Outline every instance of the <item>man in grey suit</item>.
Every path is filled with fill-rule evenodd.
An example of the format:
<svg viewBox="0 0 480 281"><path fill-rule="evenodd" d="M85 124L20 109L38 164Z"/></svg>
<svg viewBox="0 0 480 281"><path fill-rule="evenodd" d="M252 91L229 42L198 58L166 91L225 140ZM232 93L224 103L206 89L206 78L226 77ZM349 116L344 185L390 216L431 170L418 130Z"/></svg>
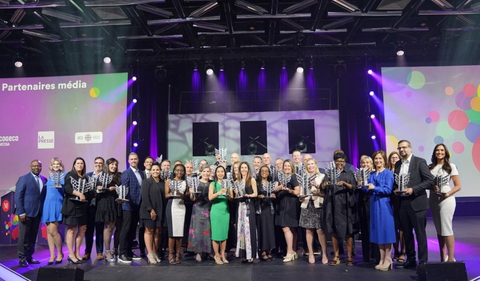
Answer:
<svg viewBox="0 0 480 281"><path fill-rule="evenodd" d="M19 265L22 267L28 267L29 264L39 264L40 262L32 258L32 256L35 250L35 245L44 201L46 193L46 185L47 179L40 175L42 168L42 164L37 160L33 160L30 166L31 172L25 175L20 177L16 184L15 197L16 210L15 214L19 216L19 234L17 248L19 259Z"/></svg>
<svg viewBox="0 0 480 281"><path fill-rule="evenodd" d="M395 175L409 175L409 180L403 194L396 192L400 197L399 216L406 243L407 261L401 265L406 269L416 269L416 256L413 229L415 231L418 247L418 259L420 264L425 264L428 260L428 255L426 231L426 217L428 206L428 201L426 192L434 183L433 177L424 158L417 157L412 155L412 150L411 143L407 140L402 140L398 142L398 150L402 159L395 164ZM394 191L398 191L397 182L394 187Z"/></svg>

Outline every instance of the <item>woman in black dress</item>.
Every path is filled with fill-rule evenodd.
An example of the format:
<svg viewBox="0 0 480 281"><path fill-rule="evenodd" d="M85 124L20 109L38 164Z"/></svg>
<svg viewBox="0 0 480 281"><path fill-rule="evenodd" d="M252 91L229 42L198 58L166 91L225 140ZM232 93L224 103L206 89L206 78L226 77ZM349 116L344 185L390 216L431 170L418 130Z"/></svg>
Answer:
<svg viewBox="0 0 480 281"><path fill-rule="evenodd" d="M115 201L117 196L115 187L121 183L121 177L118 171L118 161L114 158L107 159L107 160L103 170L103 175L97 176L96 212L96 222L103 222L105 226L104 229L103 236L105 251L103 255L105 260L109 262L115 262L114 253L110 250L112 234L115 227L115 223L118 217L118 205ZM113 177L112 179L107 185L105 190L103 187L99 179L105 177L104 175Z"/></svg>
<svg viewBox="0 0 480 281"><path fill-rule="evenodd" d="M279 176L279 185L275 188L277 200L277 204L275 220L275 224L282 227L282 228L287 246L287 254L282 262L287 262L292 261L298 258L296 251L297 234L296 229L298 227L299 213L299 204L298 195L300 195L300 187L294 172L294 163L289 158L283 162L282 172Z"/></svg>
<svg viewBox="0 0 480 281"><path fill-rule="evenodd" d="M161 262L161 261L157 254L157 250L159 246L160 239L160 235L162 231L164 202L164 193L160 186L160 164L156 162L152 164L151 173L151 177L142 181L142 202L140 208L140 213L141 225L145 227L144 238L146 247L148 252L147 256L149 264L156 264Z"/></svg>
<svg viewBox="0 0 480 281"><path fill-rule="evenodd" d="M237 217L237 238L236 257L243 257L243 262L253 263L253 259L257 257L257 239L255 211L255 207L252 198L257 198L257 187L256 180L252 176L248 162L241 162L240 167L240 178L238 182L237 189L235 189L236 194L244 196L239 201Z"/></svg>
<svg viewBox="0 0 480 281"><path fill-rule="evenodd" d="M259 241L259 247L261 250L261 260L266 261L271 259L271 249L276 248L275 237L275 209L272 198L274 198L275 194L271 188L276 186L276 184L272 179L269 167L265 165L260 168L257 178L259 205L260 203L260 213L257 217L257 229Z"/></svg>
<svg viewBox="0 0 480 281"><path fill-rule="evenodd" d="M80 187L80 190L87 185L86 170L84 158L78 157L74 161L72 169L65 177L65 195L62 206L63 224L67 225L67 232L65 240L68 248L68 261L75 264L82 264L82 259L80 256L80 247L85 234L87 222L87 210L88 206L86 197L88 195L76 190L74 187ZM76 236L73 235L78 227L78 231Z"/></svg>

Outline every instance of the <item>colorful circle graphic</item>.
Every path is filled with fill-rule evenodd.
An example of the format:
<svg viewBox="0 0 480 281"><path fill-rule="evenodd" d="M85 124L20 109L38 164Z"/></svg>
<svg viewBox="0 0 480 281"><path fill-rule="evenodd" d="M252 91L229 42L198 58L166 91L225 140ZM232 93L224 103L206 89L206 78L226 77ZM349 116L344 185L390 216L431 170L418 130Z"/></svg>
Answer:
<svg viewBox="0 0 480 281"><path fill-rule="evenodd" d="M454 132L454 131L449 125L446 121L441 121L437 123L436 131L437 135L438 135L444 138L445 139L447 139L453 136Z"/></svg>
<svg viewBox="0 0 480 281"><path fill-rule="evenodd" d="M452 146L452 150L457 154L459 154L463 153L464 149L464 147L463 143L456 141L458 142L454 142Z"/></svg>
<svg viewBox="0 0 480 281"><path fill-rule="evenodd" d="M428 115L428 116L431 120L433 122L438 122L440 118L440 115L438 111L432 110Z"/></svg>
<svg viewBox="0 0 480 281"><path fill-rule="evenodd" d="M472 159L477 170L480 171L480 137L478 137L475 141L472 148Z"/></svg>
<svg viewBox="0 0 480 281"><path fill-rule="evenodd" d="M94 98L97 98L100 94L100 89L96 87L94 87L90 89L90 96Z"/></svg>
<svg viewBox="0 0 480 281"><path fill-rule="evenodd" d="M453 95L454 91L453 87L452 87L449 86L445 88L445 94L449 95Z"/></svg>
<svg viewBox="0 0 480 281"><path fill-rule="evenodd" d="M436 136L434 139L434 141L435 145L440 144L444 142L444 139L440 136Z"/></svg>
<svg viewBox="0 0 480 281"><path fill-rule="evenodd" d="M464 92L459 92L455 97L455 102L458 108L462 109L463 110L469 110L471 107L470 103L471 103L472 98L465 95Z"/></svg>
<svg viewBox="0 0 480 281"><path fill-rule="evenodd" d="M426 80L424 74L418 71L412 71L407 77L407 81L409 86L414 89L421 89L425 84Z"/></svg>
<svg viewBox="0 0 480 281"><path fill-rule="evenodd" d="M463 89L463 91L467 97L471 97L475 96L475 95L477 91L477 87L475 85L471 84L466 84Z"/></svg>
<svg viewBox="0 0 480 281"><path fill-rule="evenodd" d="M473 110L469 110L465 111L465 112L469 118L470 122L477 123L475 124L480 124L480 112L472 109Z"/></svg>
<svg viewBox="0 0 480 281"><path fill-rule="evenodd" d="M480 124L477 124L470 122L465 130L465 135L468 140L472 143L474 143L477 138L480 137Z"/></svg>
<svg viewBox="0 0 480 281"><path fill-rule="evenodd" d="M461 110L453 110L448 116L448 123L452 129L459 131L464 130L467 126L469 122L469 118L465 112Z"/></svg>
<svg viewBox="0 0 480 281"><path fill-rule="evenodd" d="M474 97L471 101L470 104L471 108L475 111L480 112L480 97L476 96L478 97Z"/></svg>

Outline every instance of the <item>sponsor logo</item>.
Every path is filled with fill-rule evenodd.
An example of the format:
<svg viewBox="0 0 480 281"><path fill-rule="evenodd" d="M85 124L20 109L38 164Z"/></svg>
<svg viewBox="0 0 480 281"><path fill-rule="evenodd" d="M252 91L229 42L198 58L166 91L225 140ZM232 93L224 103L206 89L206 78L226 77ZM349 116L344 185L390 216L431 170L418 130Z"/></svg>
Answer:
<svg viewBox="0 0 480 281"><path fill-rule="evenodd" d="M17 142L19 141L19 137L18 135L14 136L12 135L8 136L4 136L0 135L0 147L5 146L10 146L11 144L11 142Z"/></svg>
<svg viewBox="0 0 480 281"><path fill-rule="evenodd" d="M8 212L10 209L10 202L8 200L4 200L2 203L2 208L3 212Z"/></svg>
<svg viewBox="0 0 480 281"><path fill-rule="evenodd" d="M102 143L103 141L103 133L101 132L78 132L76 133L75 134L75 143L78 144L87 144Z"/></svg>
<svg viewBox="0 0 480 281"><path fill-rule="evenodd" d="M55 138L54 137L54 131L39 131L38 134L38 149L53 149L54 147Z"/></svg>

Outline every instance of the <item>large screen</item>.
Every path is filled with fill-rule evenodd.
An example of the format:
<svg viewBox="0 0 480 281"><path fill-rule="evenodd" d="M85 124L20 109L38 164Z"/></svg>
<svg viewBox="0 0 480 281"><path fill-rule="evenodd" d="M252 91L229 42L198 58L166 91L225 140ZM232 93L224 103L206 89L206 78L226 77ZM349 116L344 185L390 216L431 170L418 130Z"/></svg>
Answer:
<svg viewBox="0 0 480 281"><path fill-rule="evenodd" d="M441 67L404 67L382 68L382 82L384 101L386 138L388 152L396 150L398 140L406 139L412 142L413 154L425 158L430 164L434 146L439 143L444 143L451 152L451 162L457 164L463 189L456 196L480 196L478 185L480 169L480 66L443 66Z"/></svg>
<svg viewBox="0 0 480 281"><path fill-rule="evenodd" d="M83 157L86 162L87 171L93 171L93 164L95 156L101 156L105 158L116 157L119 161L119 170L125 169L126 145L126 114L128 86L128 73L109 74L50 77L24 78L0 79L0 148L0 192L5 191L14 186L20 176L30 171L29 164L34 159L39 159L43 164L42 174L48 177L50 160L54 157L60 157L63 161L66 171L71 170L74 159L78 156Z"/></svg>

